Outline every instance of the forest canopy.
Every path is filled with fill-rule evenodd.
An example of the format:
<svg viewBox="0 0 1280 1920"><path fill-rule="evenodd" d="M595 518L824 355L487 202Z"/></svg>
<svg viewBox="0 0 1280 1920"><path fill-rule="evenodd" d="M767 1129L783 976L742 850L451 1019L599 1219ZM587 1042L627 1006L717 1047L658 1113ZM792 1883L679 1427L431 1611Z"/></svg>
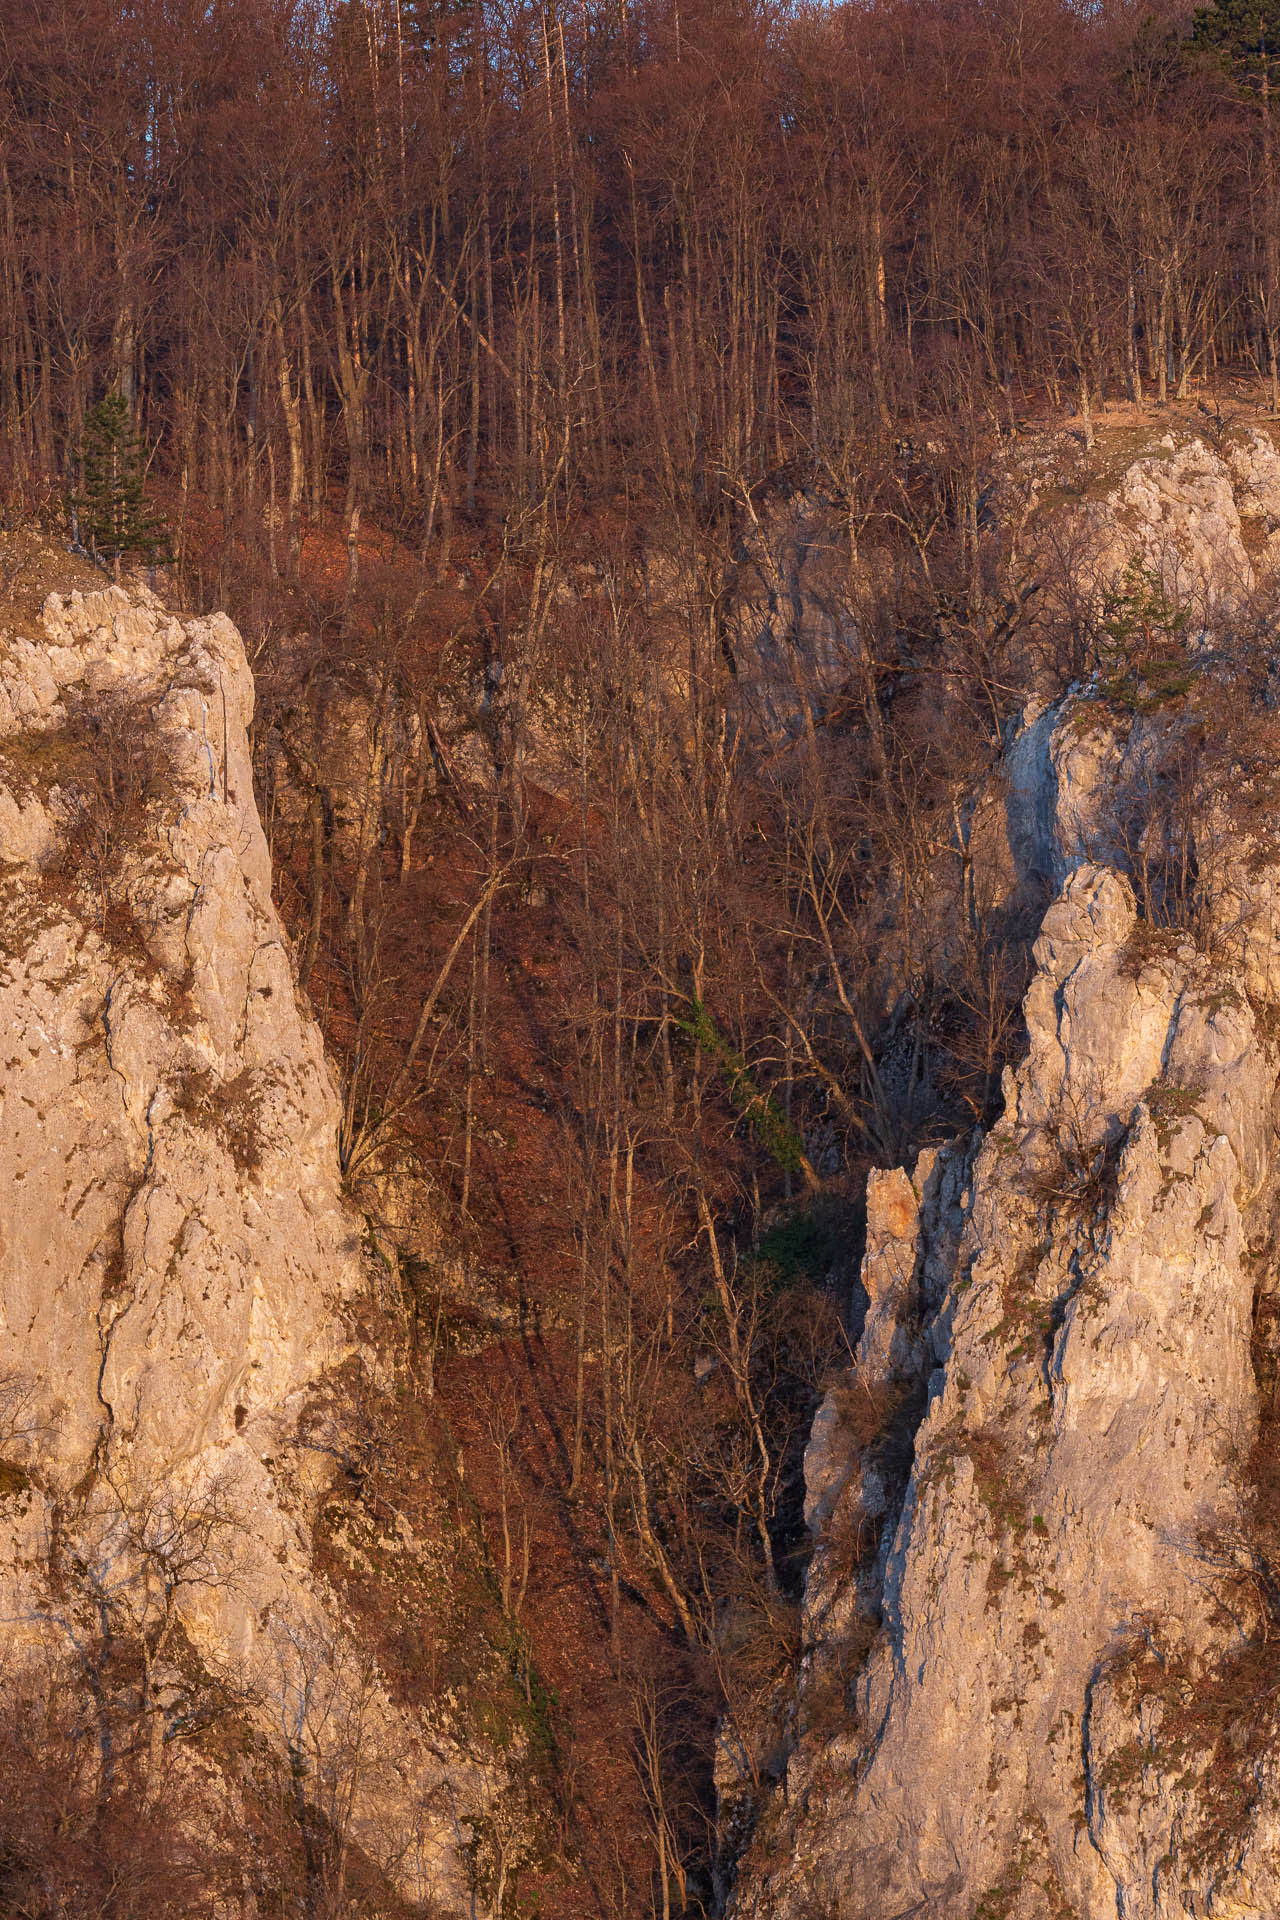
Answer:
<svg viewBox="0 0 1280 1920"><path fill-rule="evenodd" d="M627 0L571 7L391 0L137 0L54 0L36 10L9 1L0 11L3 64L0 416L14 476L68 482L88 409L120 392L181 506L203 493L228 517L273 503L283 553L296 552L302 516L338 496L426 540L447 523L553 489L564 500L640 485L710 500L717 475L750 483L792 461L840 480L853 442L956 407L1004 410L1115 393L1163 398L1225 363L1275 375L1280 322L1268 14L1226 5L1191 16L1051 0L878 0L873 6L786 7L763 0Z"/></svg>

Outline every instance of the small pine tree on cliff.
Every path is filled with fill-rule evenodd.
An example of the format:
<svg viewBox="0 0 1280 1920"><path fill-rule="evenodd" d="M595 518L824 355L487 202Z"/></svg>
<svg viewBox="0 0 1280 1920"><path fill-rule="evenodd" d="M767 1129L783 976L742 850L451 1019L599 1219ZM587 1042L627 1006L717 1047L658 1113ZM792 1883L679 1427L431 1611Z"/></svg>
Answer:
<svg viewBox="0 0 1280 1920"><path fill-rule="evenodd" d="M144 457L141 441L131 421L126 401L119 393L111 393L91 408L86 416L81 442L82 490L76 501L80 539L97 556L111 559L118 579L122 555L132 555L153 561L166 550L165 531L146 501Z"/></svg>

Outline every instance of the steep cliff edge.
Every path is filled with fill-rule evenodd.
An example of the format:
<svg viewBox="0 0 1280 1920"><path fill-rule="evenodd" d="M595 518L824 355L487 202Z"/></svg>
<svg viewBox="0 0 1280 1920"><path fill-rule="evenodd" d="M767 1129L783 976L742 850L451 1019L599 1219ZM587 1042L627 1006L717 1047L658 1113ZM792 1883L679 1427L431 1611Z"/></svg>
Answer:
<svg viewBox="0 0 1280 1920"><path fill-rule="evenodd" d="M1012 866L1034 865L1055 891L1035 946L1024 1061L1006 1076L1003 1117L986 1133L869 1181L864 1323L852 1368L821 1408L806 1457L807 1516L817 1540L805 1600L805 1646L785 1774L742 1866L736 1910L752 1914L955 1920L1270 1915L1280 1910L1280 1735L1273 1465L1276 966L1273 738L1248 721L1275 708L1269 641L1243 666L1206 623L1225 606L1241 611L1270 550L1241 536L1249 520L1275 525L1267 462L1192 447L1133 466L1090 517L1099 590L1116 606L1147 594L1146 633L1113 622L1119 643L1108 671L1049 710L1031 712L1006 755ZM1185 639L1172 646L1168 601L1178 580L1191 581Z"/></svg>
<svg viewBox="0 0 1280 1920"><path fill-rule="evenodd" d="M144 1807L168 1753L192 1752L186 1773L211 1825L248 1819L249 1774L278 1766L308 1832L336 1832L407 1897L462 1911L472 1893L466 1851L490 1783L441 1726L398 1708L313 1565L312 1515L336 1468L319 1421L321 1385L353 1350L353 1308L365 1289L363 1225L342 1196L335 1149L337 1097L317 1029L297 999L252 790L248 738L254 690L239 635L226 618L174 619L145 589L89 588L12 606L0 642L0 1170L7 1199L0 1227L0 1610L6 1622L6 1692L21 1696L34 1675L71 1673L82 1686L101 1755L92 1792L104 1803L125 1771L140 1768ZM254 1852L239 1836L240 1897L254 1910ZM51 548L27 572L55 580L73 564ZM242 1731L220 1757L200 1730L234 1722Z"/></svg>

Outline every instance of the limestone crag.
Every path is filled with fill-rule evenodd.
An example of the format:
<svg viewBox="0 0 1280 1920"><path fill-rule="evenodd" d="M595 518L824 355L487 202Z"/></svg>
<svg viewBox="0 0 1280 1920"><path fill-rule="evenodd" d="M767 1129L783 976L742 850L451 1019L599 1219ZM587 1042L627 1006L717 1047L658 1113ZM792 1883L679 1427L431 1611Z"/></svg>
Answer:
<svg viewBox="0 0 1280 1920"><path fill-rule="evenodd" d="M1059 552L1068 552L1078 585L1102 590L1136 564L1154 574L1170 597L1205 614L1241 606L1253 586L1276 569L1280 526L1280 456L1269 434L1236 423L1227 434L1168 432L1105 480L1106 456L1081 450L1069 435L1034 444L1026 461L1011 460L993 490L993 507L1020 538L1035 543L1037 518L1054 528Z"/></svg>
<svg viewBox="0 0 1280 1920"><path fill-rule="evenodd" d="M1253 1454L1264 1409L1254 1374L1259 1301L1270 1297L1275 1174L1276 861L1265 826L1242 828L1241 795L1198 767L1180 792L1187 852L1179 871L1170 850L1170 749L1183 725L1176 707L1126 711L1087 686L1054 706L1030 709L1007 751L1007 865L1051 886L1025 1003L1027 1053L1005 1079L1003 1115L987 1134L870 1179L864 1319L853 1366L819 1411L806 1460L807 1518L816 1540L804 1610L805 1646L783 1779L742 1864L735 1905L741 1915L939 1920L1171 1920L1280 1913L1280 1718L1274 1704L1270 1563L1255 1532ZM1191 487L1184 457L1142 462L1111 496L1113 563L1122 566L1138 514L1148 559L1180 551L1203 589L1228 592L1242 482L1265 519L1275 465L1254 447L1248 469L1199 449Z"/></svg>
<svg viewBox="0 0 1280 1920"><path fill-rule="evenodd" d="M164 1588L206 1672L245 1699L266 1738L324 1776L324 1742L359 1716L371 1739L356 1797L355 1833L368 1853L410 1893L460 1911L469 1894L462 1852L488 1784L446 1736L394 1710L312 1566L310 1517L332 1469L324 1450L303 1446L298 1417L324 1378L353 1348L347 1309L364 1286L361 1221L343 1198L336 1156L337 1094L314 1021L299 1006L252 789L248 737L254 691L239 634L225 617L175 619L143 587L48 595L39 621L0 636L0 1176L9 1199L0 1231L0 1600L11 1658L60 1655L77 1630L78 1609L124 1592L146 1605Z"/></svg>
<svg viewBox="0 0 1280 1920"><path fill-rule="evenodd" d="M1168 1673L1223 1655L1233 1543L1241 1538L1242 1476L1257 1418L1250 1347L1254 1282L1245 1223L1267 1175L1274 1073L1247 1012L1187 947L1136 961L1134 904L1122 877L1079 867L1045 920L1027 1012L1032 1047L972 1171L963 1233L940 1300L921 1281L937 1239L915 1219L894 1245L895 1276L911 1256L918 1292L897 1317L919 1318L933 1368L903 1511L849 1619L849 1580L820 1546L809 1592L811 1694L866 1617L880 1617L875 1642L835 1736L821 1722L801 1738L787 1773L794 1824L784 1867L749 1879L748 1911L792 1912L798 1888L840 1915L973 1915L984 1896L1009 1894L1009 1914L1184 1915L1229 1890L1232 1912L1266 1914L1280 1907L1280 1799L1255 1781L1249 1821L1226 1862L1199 1858L1217 1811L1182 1754L1161 1755L1161 1697L1132 1701L1133 1671L1150 1649ZM879 1519L880 1494L854 1471L833 1502L831 1448L820 1428L806 1469L831 1542ZM884 1380L887 1342L879 1314L869 1320L850 1393ZM885 1250L868 1254L872 1306Z"/></svg>

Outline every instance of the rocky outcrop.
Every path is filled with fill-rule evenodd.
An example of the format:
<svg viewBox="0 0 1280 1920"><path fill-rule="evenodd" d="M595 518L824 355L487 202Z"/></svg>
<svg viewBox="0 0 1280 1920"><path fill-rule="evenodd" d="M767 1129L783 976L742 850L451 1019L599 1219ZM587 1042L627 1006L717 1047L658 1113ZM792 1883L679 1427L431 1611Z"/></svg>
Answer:
<svg viewBox="0 0 1280 1920"><path fill-rule="evenodd" d="M315 1027L299 1013L252 794L246 735L252 692L238 636L225 618L181 623L112 590L45 604L46 648L21 647L22 682L5 675L9 712L0 711L0 769L23 832L5 838L3 1024L9 1042L1 1089L0 1158L7 1191L28 1196L5 1237L0 1295L10 1365L23 1365L38 1396L65 1402L55 1428L58 1466L82 1473L103 1435L149 1475L215 1446L252 1451L245 1429L281 1408L336 1357L342 1343L335 1309L357 1284L359 1233L340 1200L333 1151L336 1099ZM116 706L114 733L89 722L73 731L80 693ZM165 766L142 796L142 758Z"/></svg>
<svg viewBox="0 0 1280 1920"><path fill-rule="evenodd" d="M0 636L0 1174L7 1199L0 1235L0 1595L11 1661L83 1652L84 1621L127 1605L152 1656L181 1642L208 1686L227 1690L297 1779L330 1780L362 1728L358 1767L346 1782L355 1842L410 1895L459 1912L470 1898L465 1848L490 1789L485 1771L451 1746L446 1729L396 1710L312 1564L311 1515L334 1463L299 1417L353 1346L350 1307L364 1289L362 1223L342 1195L335 1146L338 1100L317 1029L298 1002L252 788L247 733L254 691L239 635L226 618L175 619L141 587L48 595L40 617Z"/></svg>
<svg viewBox="0 0 1280 1920"><path fill-rule="evenodd" d="M869 1305L853 1366L819 1411L805 1465L814 1552L804 1610L805 1646L785 1776L744 1862L736 1898L739 1914L933 1920L1189 1920L1189 1915L1266 1916L1280 1911L1280 1730L1273 1556L1256 1520L1259 1423L1272 1417L1254 1379L1259 1301L1269 1298L1271 1226L1276 1195L1274 874L1265 805L1248 810L1251 775L1194 772L1181 791L1182 894L1169 894L1170 752L1184 725L1177 705L1127 711L1091 688L1030 714L1009 751L1009 855L1053 885L1025 1005L1027 1054L1006 1077L1003 1115L987 1134L870 1181L864 1285ZM1239 532L1237 465L1200 449L1198 493L1177 459L1129 473L1112 509L1142 512L1146 534L1198 546L1202 587ZM1255 449L1249 486L1271 485L1271 466Z"/></svg>
<svg viewBox="0 0 1280 1920"><path fill-rule="evenodd" d="M1154 575L1168 596L1206 616L1238 606L1257 582L1275 570L1280 522L1280 456L1269 433L1236 422L1228 429L1206 428L1204 434L1168 431L1114 468L1103 448L1084 453L1067 435L1036 442L1027 457L1010 461L994 493L1003 519L1035 544L1037 516L1059 555L1067 555L1078 586L1103 590L1135 565Z"/></svg>

